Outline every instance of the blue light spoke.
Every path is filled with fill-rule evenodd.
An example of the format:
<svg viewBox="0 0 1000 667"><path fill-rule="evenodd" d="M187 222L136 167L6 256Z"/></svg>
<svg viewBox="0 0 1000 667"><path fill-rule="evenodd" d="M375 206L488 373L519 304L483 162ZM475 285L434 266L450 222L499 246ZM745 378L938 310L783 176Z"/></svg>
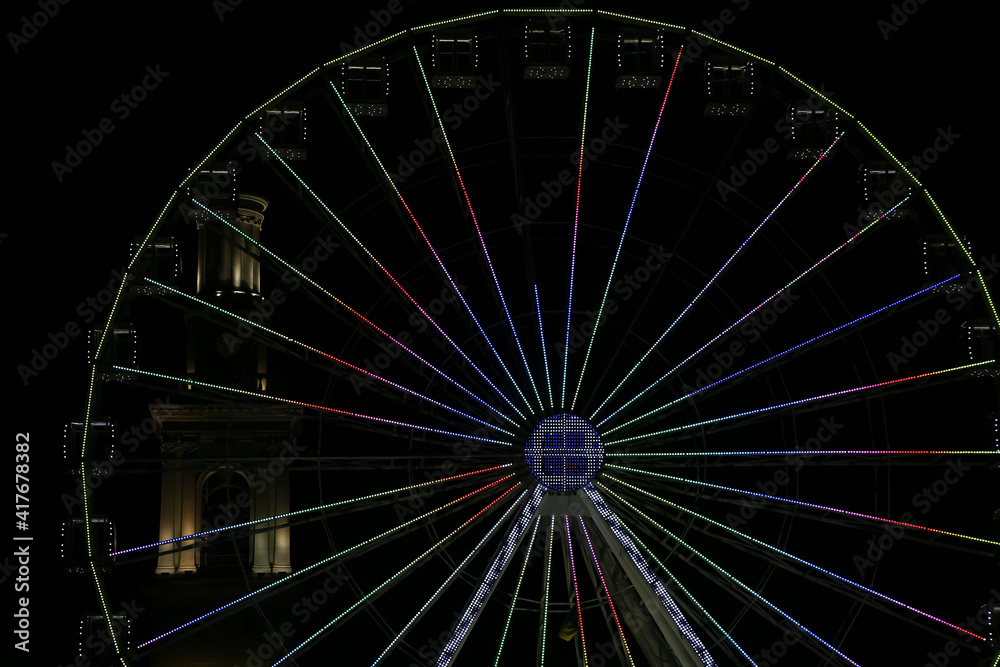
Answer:
<svg viewBox="0 0 1000 667"><path fill-rule="evenodd" d="M649 411L635 418L602 432L603 437L617 430L628 426L690 398L714 386L718 385L749 371L759 367L832 334L892 308L904 302L922 295L956 279L961 274L957 274L947 279L918 291L910 295L837 327L831 330L807 340L748 367L736 372L680 397L660 407Z"/></svg>
<svg viewBox="0 0 1000 667"><path fill-rule="evenodd" d="M545 340L538 289L536 283L534 290L539 329L539 335L541 344L543 361L549 400L549 410L554 410L554 400L552 390L552 386L549 365L547 358L547 348Z"/></svg>
<svg viewBox="0 0 1000 667"><path fill-rule="evenodd" d="M305 573L314 571L365 546L371 544L403 529L485 490L513 476L509 475L430 511L426 512L395 527L314 563L298 571L280 578L273 582L255 590L216 609L200 616L141 644L136 648L140 649L190 626L194 625L211 616L240 604L268 590L278 587L292 579L299 577Z"/></svg>
<svg viewBox="0 0 1000 667"><path fill-rule="evenodd" d="M669 570L652 551L651 549L644 544L630 527L626 525L625 529L631 537L646 553L666 575L673 584L680 589L695 606L702 612L709 622L711 622L748 661L752 666L753 660L740 645L716 620L699 602L687 589L680 580L675 576Z"/></svg>
<svg viewBox="0 0 1000 667"><path fill-rule="evenodd" d="M275 667L284 661L329 630L338 622L355 609L371 599L397 579L406 573L423 560L439 552L439 549L493 506L518 487L515 485L495 499L434 545L389 578L363 596L342 613L337 616L292 649L284 656L275 662L271 667ZM522 493L495 525L493 530L502 523L511 510L518 504L524 493Z"/></svg>

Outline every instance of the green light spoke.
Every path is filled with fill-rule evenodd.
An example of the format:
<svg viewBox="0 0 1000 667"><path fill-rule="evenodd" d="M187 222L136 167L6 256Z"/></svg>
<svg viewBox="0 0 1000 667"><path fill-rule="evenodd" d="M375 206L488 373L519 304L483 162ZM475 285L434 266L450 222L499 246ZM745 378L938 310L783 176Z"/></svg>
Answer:
<svg viewBox="0 0 1000 667"><path fill-rule="evenodd" d="M513 386L532 414L533 408L516 382L483 328L428 237L372 145L346 102L335 85L331 81L330 85L341 105L382 172L386 183L396 195L419 233L426 243L453 292L461 301ZM419 310L426 320L431 322L435 327L455 349L505 401L524 419L524 416L478 367L468 358L464 352L437 324L434 320L384 268L379 264L396 285ZM352 238L364 249L351 232L347 230ZM346 230L346 226L334 216L335 220ZM319 201L318 197L310 188L310 193ZM302 182L297 175L292 172L295 177ZM319 202L329 211L325 204Z"/></svg>
<svg viewBox="0 0 1000 667"><path fill-rule="evenodd" d="M582 112L580 139L580 148L573 229L568 296L565 342L563 358L563 379L561 387L560 409L564 409L568 379L569 344L571 332L571 321L573 310L573 295L575 279L577 247L580 217L580 205L582 190L582 180L586 137L588 108L591 82L595 29L592 25L590 35Z"/></svg>
<svg viewBox="0 0 1000 667"><path fill-rule="evenodd" d="M369 421L434 433L475 440L511 447L515 447L513 443L477 436L452 432L425 426L414 425L384 418L361 414L275 396L269 394L218 385L188 378L187 379L133 368L115 365L111 368L125 372L139 374L177 382L182 384L193 385L261 399L270 402L284 403L306 407L316 410Z"/></svg>
<svg viewBox="0 0 1000 667"><path fill-rule="evenodd" d="M335 553L330 556L305 567L291 574L286 575L270 583L224 605L142 643L136 648L142 648L184 629L198 625L202 621L221 612L248 601L265 592L278 588L287 582L309 572L311 576L321 573L333 566L336 561L361 550L365 547L377 546L378 542L459 503L467 500L473 496L513 476L509 475L472 492L418 516L353 546ZM517 482L507 492L518 486L521 482Z"/></svg>
<svg viewBox="0 0 1000 667"><path fill-rule="evenodd" d="M716 281L720 278L760 231L780 209L797 191L810 175L829 154L844 135L840 133L834 140L820 155L742 243L723 264L681 312L625 375L618 384L591 415L592 420L646 360ZM778 292L779 293L792 284L790 284Z"/></svg>
<svg viewBox="0 0 1000 667"><path fill-rule="evenodd" d="M421 488L511 467L512 462L488 468L403 487L340 501L245 522L238 523L154 543L138 547L134 547L113 552L111 556L118 556L142 550L159 547L168 544L185 541L218 533L232 531L265 523L318 512L381 498L390 498L401 493ZM287 523L270 527L270 531L291 525Z"/></svg>

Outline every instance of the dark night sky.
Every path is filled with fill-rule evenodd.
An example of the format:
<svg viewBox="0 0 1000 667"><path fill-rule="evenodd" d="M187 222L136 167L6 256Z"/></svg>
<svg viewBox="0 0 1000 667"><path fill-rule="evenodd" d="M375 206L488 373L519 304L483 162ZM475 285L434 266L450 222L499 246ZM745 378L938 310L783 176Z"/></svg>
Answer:
<svg viewBox="0 0 1000 667"><path fill-rule="evenodd" d="M104 307L86 304L108 286L126 259L129 240L145 230L193 161L202 157L245 113L316 65L328 60L387 4L376 0L342 3L301 3L200 1L185 3L58 4L58 13L24 42L10 38L43 3L15 0L4 6L5 120L8 154L5 172L7 214L0 222L0 262L6 299L5 355L2 372L5 401L4 437L11 445L17 432L31 432L33 646L39 648L25 664L45 665L69 662L66 653L40 658L43 647L76 630L64 626L58 578L42 582L56 562L60 495L69 483L60 466L63 423L82 414L85 391L85 333L69 339L66 348L26 385L16 369L59 332L84 326ZM896 6L887 0L849 5L756 0L662 3L617 0L613 8L704 30L721 17L732 18L720 38L777 62L822 89L860 118L898 155L905 158L930 144L942 129L961 136L922 179L957 227L969 235L975 257L992 255L1000 246L1000 233L995 224L995 122L988 91L996 88L990 30L996 17L980 15L965 4L935 0L907 3L920 9L886 37L877 22L889 19ZM385 32L493 5L479 0L434 3L424 0L402 0L402 10ZM51 163L65 160L66 146L94 133L105 118L114 126L79 166L57 178ZM163 78L134 109L114 101L153 71ZM4 466L13 461L12 447L7 447ZM580 7L600 6L587 0Z"/></svg>

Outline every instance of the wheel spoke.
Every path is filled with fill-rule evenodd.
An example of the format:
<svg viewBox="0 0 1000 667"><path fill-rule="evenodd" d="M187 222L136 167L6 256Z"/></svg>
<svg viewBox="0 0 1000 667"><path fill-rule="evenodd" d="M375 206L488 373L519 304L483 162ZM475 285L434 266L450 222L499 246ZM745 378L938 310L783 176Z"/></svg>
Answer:
<svg viewBox="0 0 1000 667"><path fill-rule="evenodd" d="M750 371L763 366L794 351L821 340L837 332L857 324L878 314L889 310L900 304L931 292L943 285L955 280L959 274L933 285L929 286L914 293L819 335L805 341L743 369L695 390L660 407L649 411L637 417L612 428L602 431L605 436L615 431L632 425L709 389Z"/></svg>
<svg viewBox="0 0 1000 667"><path fill-rule="evenodd" d="M683 512L721 529L755 545L759 546L820 572L830 578L874 596L897 605L931 620L985 642L985 638L971 631L937 617L931 614L841 576L799 557L696 512L658 496L636 486L606 475L606 478L622 486L643 494L664 505Z"/></svg>
<svg viewBox="0 0 1000 667"><path fill-rule="evenodd" d="M618 262L639 193L646 171L663 115L683 53L683 45L679 50L655 123L638 179L612 263L608 278L597 313L596 321L601 323ZM583 380L589 358L599 327L595 326L589 340L571 405L571 410L575 410L576 402Z"/></svg>
<svg viewBox="0 0 1000 667"><path fill-rule="evenodd" d="M815 402L829 398L877 390L887 387L943 374L947 374L995 363L994 359L950 368L933 371L911 376L838 391L747 411L667 429L648 434L629 437L605 442L605 446L610 446L645 440L668 434L739 418L773 411L792 406Z"/></svg>

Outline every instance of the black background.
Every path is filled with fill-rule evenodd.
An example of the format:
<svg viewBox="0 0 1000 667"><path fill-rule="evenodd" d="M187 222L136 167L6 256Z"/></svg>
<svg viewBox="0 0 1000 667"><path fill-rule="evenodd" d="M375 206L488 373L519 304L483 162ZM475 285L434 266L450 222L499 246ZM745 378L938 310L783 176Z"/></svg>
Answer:
<svg viewBox="0 0 1000 667"><path fill-rule="evenodd" d="M376 0L346 3L215 2L91 4L76 0L58 6L58 12L14 51L11 34L24 31L24 18L40 12L37 2L7 2L0 26L4 33L4 134L7 146L3 181L5 213L0 220L0 259L5 307L3 332L4 466L12 465L15 433L31 433L31 655L17 655L17 664L46 665L69 664L76 626L66 609L62 576L56 574L59 523L65 511L59 495L72 487L60 464L63 423L83 415L87 374L85 334L77 335L45 369L24 381L17 367L31 364L32 353L70 323L87 326L79 306L105 289L126 260L129 240L148 226L194 161L201 158L243 115L313 67L332 58L387 4ZM904 159L930 145L942 128L961 136L922 178L957 228L969 236L975 258L993 255L1000 239L996 226L993 103L987 98L997 85L989 47L993 16L965 4L935 0L904 3L912 15L890 2L840 3L762 2L643 3L617 0L612 8L707 31L731 17L720 38L780 64L829 93ZM494 7L493 3L400 0L403 8L381 35L439 18ZM51 166L107 116L115 127L82 163L58 180ZM148 66L169 74L124 120L115 116L112 101L141 82ZM4 583L4 641L9 640L12 577ZM893 12L907 22L886 33ZM0 560L14 550L4 545ZM588 0L578 7L599 7Z"/></svg>

